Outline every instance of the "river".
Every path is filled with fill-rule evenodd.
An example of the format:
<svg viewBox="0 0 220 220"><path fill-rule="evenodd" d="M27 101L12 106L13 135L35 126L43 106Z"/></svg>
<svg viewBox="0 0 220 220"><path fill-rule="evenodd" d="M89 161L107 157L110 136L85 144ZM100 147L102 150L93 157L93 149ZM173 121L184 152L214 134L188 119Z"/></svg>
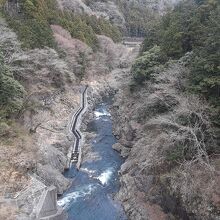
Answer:
<svg viewBox="0 0 220 220"><path fill-rule="evenodd" d="M123 161L123 160L117 152L112 149L112 145L117 142L112 133L112 123L110 114L108 109L112 101L103 99L103 102L97 105L94 111L95 119L88 124L87 131L96 133L95 137L91 142L92 154L96 155L95 159L88 159L82 163L80 171L77 171L74 166L64 174L68 178L73 179L73 184L69 189L58 201L58 205L64 207L68 213L68 220L127 220L126 216L120 204L113 200L113 195L118 191L120 186L118 172Z"/></svg>

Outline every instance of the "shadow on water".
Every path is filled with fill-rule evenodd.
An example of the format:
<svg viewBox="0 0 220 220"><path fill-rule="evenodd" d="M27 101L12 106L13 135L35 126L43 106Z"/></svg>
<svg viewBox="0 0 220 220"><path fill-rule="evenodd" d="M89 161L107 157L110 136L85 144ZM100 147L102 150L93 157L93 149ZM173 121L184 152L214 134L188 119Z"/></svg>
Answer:
<svg viewBox="0 0 220 220"><path fill-rule="evenodd" d="M83 162L80 171L78 171L73 167L65 173L65 176L74 180L72 185L68 191L62 196L58 202L58 204L64 207L67 211L69 216L68 220L125 220L127 219L123 210L120 204L113 200L113 195L118 191L120 186L119 182L118 171L123 161L123 160L117 152L112 149L112 145L117 142L112 133L112 124L110 114L107 109L111 103L111 98L103 99L102 103L97 105L94 111L95 119L87 125L88 132L96 132L96 137L91 142L91 146L92 150L91 154L95 155L95 159L91 159Z"/></svg>

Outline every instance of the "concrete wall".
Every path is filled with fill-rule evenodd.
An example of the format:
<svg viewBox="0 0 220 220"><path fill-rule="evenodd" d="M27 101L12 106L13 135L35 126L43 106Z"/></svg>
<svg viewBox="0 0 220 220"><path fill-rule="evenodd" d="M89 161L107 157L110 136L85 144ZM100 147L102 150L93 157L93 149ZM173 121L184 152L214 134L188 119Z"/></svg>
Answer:
<svg viewBox="0 0 220 220"><path fill-rule="evenodd" d="M39 220L63 220L67 219L67 216L63 209L57 205L57 192L56 187L52 186L50 187L49 187L43 192L36 208L36 219Z"/></svg>

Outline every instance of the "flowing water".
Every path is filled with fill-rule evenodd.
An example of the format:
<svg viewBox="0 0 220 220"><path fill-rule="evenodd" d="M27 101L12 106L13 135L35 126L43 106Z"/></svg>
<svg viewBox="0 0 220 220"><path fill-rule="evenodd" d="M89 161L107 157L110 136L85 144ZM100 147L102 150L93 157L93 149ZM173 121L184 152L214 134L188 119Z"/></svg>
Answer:
<svg viewBox="0 0 220 220"><path fill-rule="evenodd" d="M123 161L117 152L112 149L112 145L117 142L112 133L112 124L110 114L108 110L110 102L108 100L96 106L94 113L96 118L88 125L88 132L96 132L96 137L91 141L92 151L91 153L95 159L91 159L83 162L80 171L78 171L73 167L65 173L65 177L74 179L71 187L58 202L59 205L64 207L67 211L69 220L125 220L127 219L123 210L120 204L113 200L113 195L118 191L120 186L119 183L118 171Z"/></svg>

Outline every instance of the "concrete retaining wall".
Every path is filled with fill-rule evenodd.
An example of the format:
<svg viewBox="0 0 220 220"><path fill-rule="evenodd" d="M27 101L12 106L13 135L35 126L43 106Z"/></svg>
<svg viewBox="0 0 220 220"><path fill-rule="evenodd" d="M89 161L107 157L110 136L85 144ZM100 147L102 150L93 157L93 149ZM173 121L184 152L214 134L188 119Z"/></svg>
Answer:
<svg viewBox="0 0 220 220"><path fill-rule="evenodd" d="M55 186L50 186L52 187L49 187L43 192L36 208L36 219L39 220L63 220L67 219L67 216L63 209L57 205L57 191Z"/></svg>
<svg viewBox="0 0 220 220"><path fill-rule="evenodd" d="M83 102L83 94L82 92L80 106L76 112L72 115L70 122L68 126L68 131L73 135L72 129L73 127L74 121L77 120L77 123L75 129L80 132L80 129L79 129L81 122L82 116L85 112L87 108L88 103L87 102L87 97L88 87L85 91L84 98L85 99L84 103ZM74 137L75 139L74 143L70 148L67 157L68 157L67 162L66 169L69 169L71 166L71 158L72 154L75 150L76 146L76 137ZM76 164L76 166L79 170L80 167L82 155L82 149L81 151L82 144L84 141L83 135L82 137L79 141L79 146L78 154L79 152L78 160ZM76 119L78 112L83 108L83 109L81 113ZM84 107L84 109L82 104L85 104Z"/></svg>

